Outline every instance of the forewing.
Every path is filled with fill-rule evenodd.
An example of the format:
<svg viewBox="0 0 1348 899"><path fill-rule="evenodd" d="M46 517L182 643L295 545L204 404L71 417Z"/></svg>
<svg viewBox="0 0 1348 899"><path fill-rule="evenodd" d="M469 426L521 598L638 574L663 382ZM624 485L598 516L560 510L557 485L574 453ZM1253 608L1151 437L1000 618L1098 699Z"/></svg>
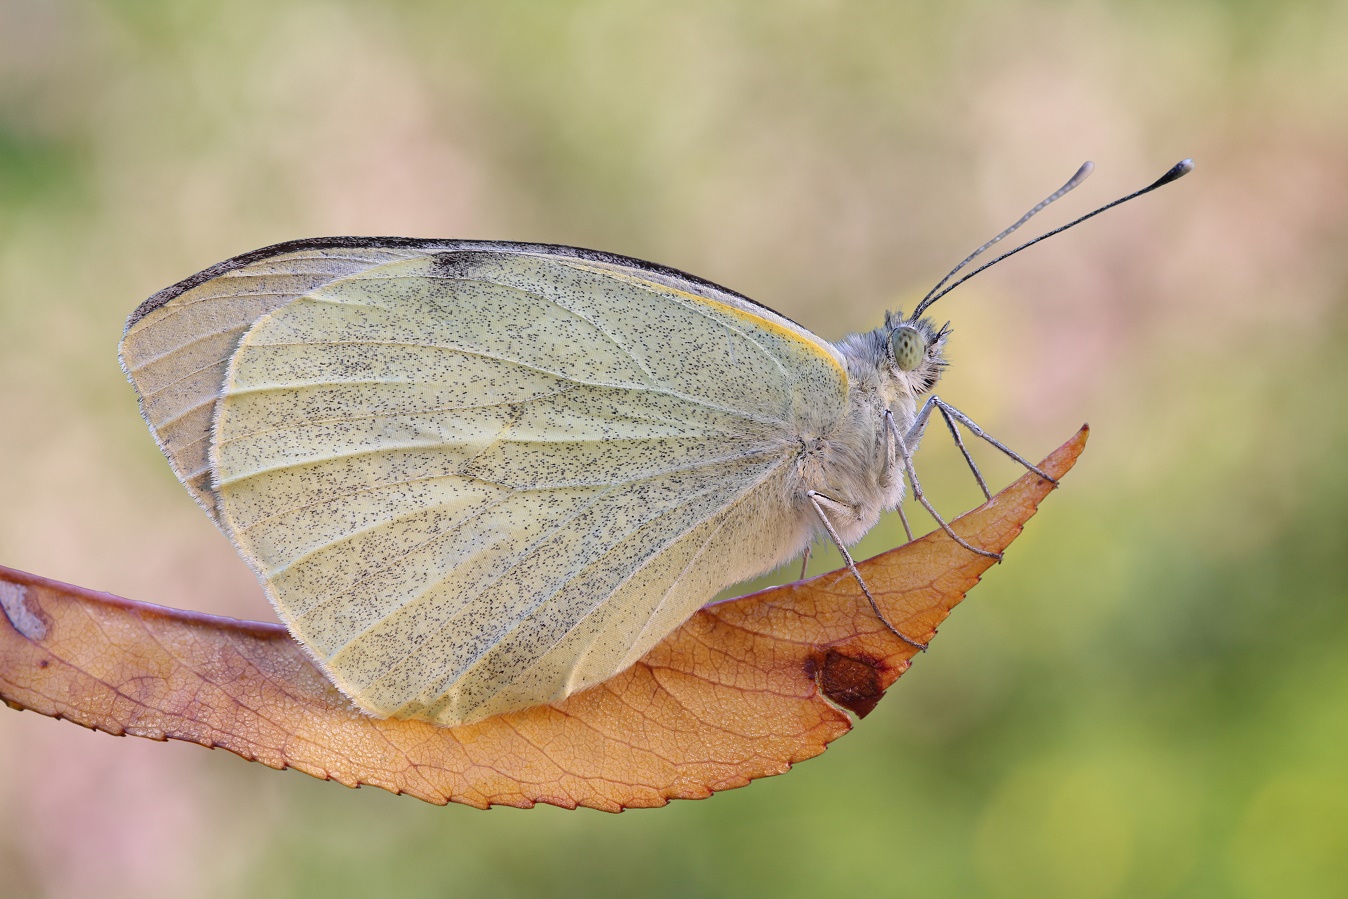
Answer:
<svg viewBox="0 0 1348 899"><path fill-rule="evenodd" d="M177 476L202 507L215 518L209 468L210 428L228 362L241 336L261 316L326 283L359 270L411 255L415 252L385 245L321 250L304 247L250 262L231 262L152 296L131 316L119 350L123 368L139 394L142 414Z"/></svg>
<svg viewBox="0 0 1348 899"><path fill-rule="evenodd" d="M571 247L503 242L341 237L295 241L257 250L226 260L150 297L130 316L120 348L121 365L138 392L143 417L178 478L213 519L217 516L210 486L209 455L212 425L226 369L240 338L259 318L330 282L400 260L471 254L477 259L525 257L555 261L572 261L706 299L720 308L741 309L778 330L789 331L806 343L814 342L841 367L841 357L796 324L734 292L676 270L616 255Z"/></svg>
<svg viewBox="0 0 1348 899"><path fill-rule="evenodd" d="M598 258L474 247L415 253L330 279L257 318L235 344L218 397L210 460L218 521L261 576L282 618L344 691L373 714L425 717L448 725L559 698L621 671L725 585L772 566L793 537L781 486L804 408L822 418L839 415L847 384L834 353L790 323L745 301L693 294L671 278L647 279L639 269Z"/></svg>

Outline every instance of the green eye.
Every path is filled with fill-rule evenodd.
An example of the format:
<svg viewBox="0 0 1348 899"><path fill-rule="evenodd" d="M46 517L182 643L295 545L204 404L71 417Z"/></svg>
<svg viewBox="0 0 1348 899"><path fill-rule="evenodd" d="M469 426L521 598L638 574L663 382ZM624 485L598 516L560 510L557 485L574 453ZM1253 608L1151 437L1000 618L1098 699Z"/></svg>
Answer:
<svg viewBox="0 0 1348 899"><path fill-rule="evenodd" d="M923 360L926 353L926 345L924 340L915 328L904 326L892 331L890 337L890 347L895 363L901 371L913 371Z"/></svg>

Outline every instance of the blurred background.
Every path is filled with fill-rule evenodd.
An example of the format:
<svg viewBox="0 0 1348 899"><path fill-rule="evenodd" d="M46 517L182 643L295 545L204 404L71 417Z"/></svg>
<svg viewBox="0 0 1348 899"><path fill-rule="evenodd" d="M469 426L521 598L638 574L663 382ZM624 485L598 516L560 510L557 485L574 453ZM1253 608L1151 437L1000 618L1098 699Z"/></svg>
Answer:
<svg viewBox="0 0 1348 899"><path fill-rule="evenodd" d="M176 482L144 427L115 357L124 318L147 295L223 258L280 240L337 233L494 238L591 246L672 265L749 294L831 339L877 325L885 308L908 307L954 263L1093 158L1095 177L1043 217L1044 228L1151 181L1182 156L1197 159L1194 175L991 270L934 307L955 328L940 394L1034 459L1091 422L1089 451L1010 553L945 625L934 647L853 733L793 772L704 800L621 814L445 808L267 769L197 747L109 737L28 713L0 712L0 891L11 896L744 896L1339 896L1348 888L1348 415L1348 4L1328 2L951 2L940 4L579 2L462 4L164 0L0 0L0 563L129 597L234 616L275 620L252 576ZM980 499L947 436L933 429L917 459L937 505L952 515ZM859 550L866 556L902 541L897 522L882 522ZM998 487L1017 472L981 452Z"/></svg>

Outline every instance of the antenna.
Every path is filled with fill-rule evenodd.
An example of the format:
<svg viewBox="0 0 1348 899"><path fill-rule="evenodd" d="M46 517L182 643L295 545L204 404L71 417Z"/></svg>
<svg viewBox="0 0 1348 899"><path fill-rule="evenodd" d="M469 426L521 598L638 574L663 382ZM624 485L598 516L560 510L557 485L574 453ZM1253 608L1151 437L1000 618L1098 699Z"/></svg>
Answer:
<svg viewBox="0 0 1348 899"><path fill-rule="evenodd" d="M928 293L915 309L910 319L914 319L938 300L963 283L986 269L1035 244L1070 228L1105 211L1170 183L1192 171L1194 167L1193 159L1184 159L1177 163L1156 181L1145 187L1115 200L1002 254L987 262L941 289L949 279L977 256L1025 223L1028 219L1081 183L1091 172L1094 164L1086 162L1065 185L1029 211L1014 224L985 244L959 264Z"/></svg>
<svg viewBox="0 0 1348 899"><path fill-rule="evenodd" d="M1079 185L1090 175L1094 168L1094 163L1087 160L1063 186L1032 208L1013 224L982 245L958 264L930 290L918 306L919 310L926 308L933 301L932 296L952 277L978 256L1022 226L1031 218L1052 203Z"/></svg>

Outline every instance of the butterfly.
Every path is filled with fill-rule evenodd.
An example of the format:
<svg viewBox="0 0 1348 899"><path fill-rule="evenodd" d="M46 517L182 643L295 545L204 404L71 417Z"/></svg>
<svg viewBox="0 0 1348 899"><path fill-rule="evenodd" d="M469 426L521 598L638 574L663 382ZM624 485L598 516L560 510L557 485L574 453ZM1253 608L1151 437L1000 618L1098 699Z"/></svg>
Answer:
<svg viewBox="0 0 1348 899"><path fill-rule="evenodd" d="M257 575L280 618L336 686L366 713L455 725L561 699L625 670L726 586L757 576L804 552L816 536L832 539L856 574L847 550L905 494L904 477L943 527L957 538L922 495L911 458L933 413L991 440L969 417L935 397L950 330L921 315L888 314L880 327L833 343L738 293L667 267L597 251L541 244L396 238L321 238L278 244L224 261L152 296L130 316L121 345L122 366L139 395L142 414L177 476Z"/></svg>

